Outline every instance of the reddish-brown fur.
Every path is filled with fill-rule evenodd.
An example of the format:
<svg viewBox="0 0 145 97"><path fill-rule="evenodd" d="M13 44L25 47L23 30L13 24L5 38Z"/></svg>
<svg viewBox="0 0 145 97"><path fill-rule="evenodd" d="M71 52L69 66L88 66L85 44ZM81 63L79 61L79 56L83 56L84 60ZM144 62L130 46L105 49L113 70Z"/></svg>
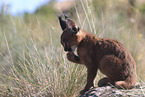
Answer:
<svg viewBox="0 0 145 97"><path fill-rule="evenodd" d="M65 51L68 51L67 56L68 60L72 62L85 65L87 68L87 83L85 87L80 93L81 94L83 94L93 86L94 86L93 82L97 73L98 69L99 70L104 74L107 76L103 78L98 82L98 86L102 86L110 84L114 85L118 88L122 88L129 89L133 87L134 84L135 86L136 80L136 64L132 56L131 55L123 45L119 42L117 40L104 38L98 38L94 35L86 32L81 29L77 28L77 27L74 21L70 19L68 19L64 22L66 22L66 27L67 28L63 29L63 32L61 36L61 42L65 49ZM78 56L76 56L73 52L72 47L76 47L77 49ZM61 18L60 20L60 25L61 23Z"/></svg>

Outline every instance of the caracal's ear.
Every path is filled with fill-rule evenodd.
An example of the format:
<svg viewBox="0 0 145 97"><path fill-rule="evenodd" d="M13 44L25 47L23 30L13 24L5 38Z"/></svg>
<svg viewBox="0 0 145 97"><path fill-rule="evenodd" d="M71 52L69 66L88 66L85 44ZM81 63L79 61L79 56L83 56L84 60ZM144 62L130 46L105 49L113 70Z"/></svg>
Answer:
<svg viewBox="0 0 145 97"><path fill-rule="evenodd" d="M71 31L72 29L75 34L79 31L79 29L76 24L72 19L68 18L66 20L67 27L70 28L71 28Z"/></svg>
<svg viewBox="0 0 145 97"><path fill-rule="evenodd" d="M70 17L66 14L64 14L65 19L66 19Z"/></svg>
<svg viewBox="0 0 145 97"><path fill-rule="evenodd" d="M60 15L58 17L60 25L63 31L67 26L66 21L63 19L62 18Z"/></svg>

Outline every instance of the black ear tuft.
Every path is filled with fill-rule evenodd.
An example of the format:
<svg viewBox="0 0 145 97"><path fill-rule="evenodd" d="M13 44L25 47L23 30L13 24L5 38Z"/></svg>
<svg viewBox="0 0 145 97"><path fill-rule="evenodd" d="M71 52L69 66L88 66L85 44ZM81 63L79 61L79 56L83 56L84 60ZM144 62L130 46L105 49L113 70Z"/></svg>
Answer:
<svg viewBox="0 0 145 97"><path fill-rule="evenodd" d="M58 18L60 23L60 25L63 31L67 26L66 21L62 19L62 18L59 14Z"/></svg>

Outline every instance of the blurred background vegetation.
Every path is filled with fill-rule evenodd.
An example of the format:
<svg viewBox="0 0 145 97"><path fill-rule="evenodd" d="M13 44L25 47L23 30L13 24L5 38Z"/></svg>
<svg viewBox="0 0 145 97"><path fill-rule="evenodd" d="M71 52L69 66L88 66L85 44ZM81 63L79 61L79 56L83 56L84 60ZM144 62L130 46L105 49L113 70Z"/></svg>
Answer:
<svg viewBox="0 0 145 97"><path fill-rule="evenodd" d="M64 13L68 14L71 18L75 20L78 25L83 29L89 32L94 34L98 37L104 37L117 39L119 41L130 51L134 58L137 64L137 81L144 84L145 78L145 42L145 0L85 0L67 1L59 2L52 0L47 3L41 6L32 14L26 13L19 15L14 16L10 13L8 5L1 5L0 8L0 95L5 96L46 96L51 97L56 96L61 97L78 96L80 90L84 88L86 77L86 68L83 66L75 64L70 62L66 59L66 55L60 43L60 36L62 32L58 22L57 15L59 14L63 15ZM96 78L95 82L97 87L97 82L103 75L99 72Z"/></svg>

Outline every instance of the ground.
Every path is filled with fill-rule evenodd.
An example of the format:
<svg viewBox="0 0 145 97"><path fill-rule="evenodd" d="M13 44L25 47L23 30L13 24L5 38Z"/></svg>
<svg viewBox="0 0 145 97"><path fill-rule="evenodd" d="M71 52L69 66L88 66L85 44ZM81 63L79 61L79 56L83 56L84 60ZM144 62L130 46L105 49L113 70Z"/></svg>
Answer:
<svg viewBox="0 0 145 97"><path fill-rule="evenodd" d="M136 85L134 89L126 90L122 89L118 89L112 86L108 86L104 87L93 88L86 92L84 95L80 96L81 97L99 97L97 96L101 97L99 96L104 97L145 97L145 84L139 84L137 85Z"/></svg>

